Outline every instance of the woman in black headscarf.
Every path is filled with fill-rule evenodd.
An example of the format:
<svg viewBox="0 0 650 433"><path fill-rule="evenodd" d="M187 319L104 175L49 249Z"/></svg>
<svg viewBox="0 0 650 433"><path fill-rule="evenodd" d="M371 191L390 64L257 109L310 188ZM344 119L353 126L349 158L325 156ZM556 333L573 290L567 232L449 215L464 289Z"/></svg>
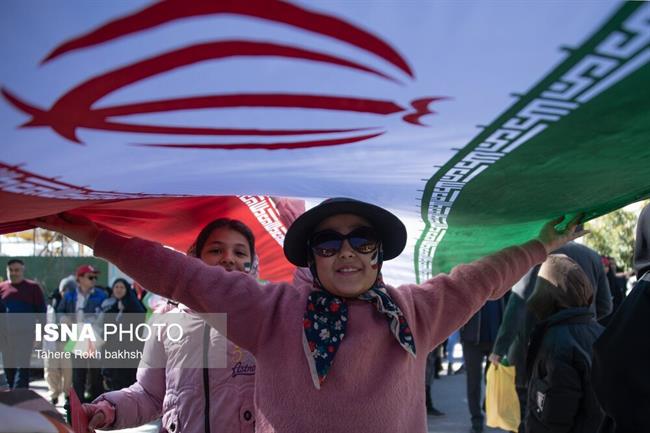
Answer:
<svg viewBox="0 0 650 433"><path fill-rule="evenodd" d="M145 308L138 299L134 290L129 282L123 278L118 278L113 283L111 287L111 296L102 302L102 310L105 314L104 321L120 324L124 328L128 329L129 325L137 326L145 321ZM135 382L137 368L102 368L102 374L104 383L104 387L108 390L118 390L129 386ZM141 350L144 344L136 340L119 342L115 337L106 342L105 350L111 352L119 350Z"/></svg>

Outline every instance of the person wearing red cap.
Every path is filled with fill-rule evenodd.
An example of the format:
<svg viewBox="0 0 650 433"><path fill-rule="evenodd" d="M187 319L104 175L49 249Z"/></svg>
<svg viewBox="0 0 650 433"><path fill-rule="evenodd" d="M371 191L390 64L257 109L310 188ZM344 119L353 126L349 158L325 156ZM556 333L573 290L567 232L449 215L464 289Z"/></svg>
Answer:
<svg viewBox="0 0 650 433"><path fill-rule="evenodd" d="M101 289L95 286L99 270L89 264L85 264L78 267L76 271L76 278L77 286L76 290L66 293L57 307L57 313L67 314L71 321L82 323L92 321L93 316L101 311L101 305L108 295ZM72 380L74 389L81 401L92 401L103 392L102 379L98 368L89 368L90 360L86 359L73 359L73 369ZM90 396L86 400L84 395L87 380L89 381L90 389Z"/></svg>
<svg viewBox="0 0 650 433"><path fill-rule="evenodd" d="M101 289L95 287L99 270L89 264L85 264L77 267L76 274L77 290L66 293L62 301L57 308L57 313L73 313L82 312L90 314L98 313L101 309L101 303L108 295Z"/></svg>
<svg viewBox="0 0 650 433"><path fill-rule="evenodd" d="M90 264L85 264L80 266L79 266L76 271L76 277L78 278L82 276L86 276L90 277L92 276L97 277L97 275L101 272Z"/></svg>

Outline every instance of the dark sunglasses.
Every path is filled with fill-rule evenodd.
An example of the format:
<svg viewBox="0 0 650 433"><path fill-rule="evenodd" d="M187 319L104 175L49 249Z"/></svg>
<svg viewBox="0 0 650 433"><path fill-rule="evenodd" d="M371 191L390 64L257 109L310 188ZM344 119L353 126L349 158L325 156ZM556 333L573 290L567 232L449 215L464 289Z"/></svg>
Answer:
<svg viewBox="0 0 650 433"><path fill-rule="evenodd" d="M96 276L92 275L90 276L86 276L87 279L92 280L97 280L98 277Z"/></svg>
<svg viewBox="0 0 650 433"><path fill-rule="evenodd" d="M360 227L352 231L346 235L344 235L333 230L324 230L313 234L309 241L309 246L316 255L323 257L330 257L338 253L341 249L345 240L347 240L352 249L362 254L368 254L374 252L377 248L379 243L379 239L375 230L369 227Z"/></svg>

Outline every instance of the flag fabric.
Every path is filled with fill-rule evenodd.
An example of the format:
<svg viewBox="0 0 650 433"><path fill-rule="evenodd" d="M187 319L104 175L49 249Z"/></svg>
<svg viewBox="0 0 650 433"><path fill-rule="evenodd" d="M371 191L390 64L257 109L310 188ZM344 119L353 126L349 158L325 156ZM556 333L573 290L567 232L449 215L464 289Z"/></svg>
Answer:
<svg viewBox="0 0 650 433"><path fill-rule="evenodd" d="M82 407L81 401L74 388L70 388L69 393L70 402L71 422L73 429L76 433L86 433L88 430L89 419Z"/></svg>
<svg viewBox="0 0 650 433"><path fill-rule="evenodd" d="M34 390L22 389L16 389L14 390L5 391L0 392L0 419L2 419L1 432L22 433L73 433L72 428L66 424L63 418L56 408L39 395Z"/></svg>
<svg viewBox="0 0 650 433"><path fill-rule="evenodd" d="M85 2L68 0L54 4L25 0L8 0L1 3L0 132L0 220L4 232L24 228L26 219L64 210L78 212L130 235L144 235L164 241L198 225L188 216L215 196L229 196L228 203L247 197L281 196L311 199L346 195L387 207L409 223L409 244L400 260L385 267L387 281L420 281L500 248L533 238L546 220L583 211L590 219L650 195L650 4L642 2L592 1L570 2L354 2L339 0L302 2L238 1Z"/></svg>
<svg viewBox="0 0 650 433"><path fill-rule="evenodd" d="M51 199L26 195L0 192L0 200L16 208L11 211L5 208L3 212L9 217L17 217L17 221L10 221L4 224L0 223L0 231L7 232L22 230L31 227L24 221L38 216L67 211L74 215L86 217L101 226L127 236L136 236L156 241L182 252L186 252L206 224L217 218L226 217L242 221L252 230L256 241L256 254L259 259L259 278L263 281L292 281L295 268L284 258L282 247L287 227L294 218L304 210L304 202L300 200L259 196L175 197L122 200L69 200Z"/></svg>

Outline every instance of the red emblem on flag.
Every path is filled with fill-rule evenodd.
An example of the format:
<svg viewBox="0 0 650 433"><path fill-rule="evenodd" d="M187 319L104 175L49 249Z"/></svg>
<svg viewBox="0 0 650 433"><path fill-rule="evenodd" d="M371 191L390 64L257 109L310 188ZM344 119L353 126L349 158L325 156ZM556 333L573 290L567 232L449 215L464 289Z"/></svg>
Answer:
<svg viewBox="0 0 650 433"><path fill-rule="evenodd" d="M156 100L97 108L96 103L114 92L146 79L201 62L244 57L252 58L269 57L298 60L344 68L396 83L401 81L389 73L343 57L311 49L280 43L228 39L191 45L152 56L92 77L74 87L58 98L49 109L28 102L2 87L2 94L12 105L32 117L21 127L48 127L70 141L82 144L76 132L80 128L118 132L151 134L166 134L211 137L263 137L260 141L230 143L222 138L214 143L142 143L137 145L157 147L207 149L292 149L355 143L385 134L385 129L374 125L358 128L244 128L207 126L203 127L126 123L112 119L122 116L189 110L235 108L275 108L328 110L384 116L399 115L407 124L422 125L421 117L436 113L429 109L429 105L446 97L425 97L403 104L390 100L363 97L284 92L215 94ZM387 43L378 37L337 17L311 11L285 2L260 0L233 1L199 0L168 0L153 5L135 13L112 21L94 30L59 45L42 62L52 62L69 53L90 48L175 21L194 17L225 14L243 16L284 25L337 40L385 60L411 81L415 76L404 58Z"/></svg>

